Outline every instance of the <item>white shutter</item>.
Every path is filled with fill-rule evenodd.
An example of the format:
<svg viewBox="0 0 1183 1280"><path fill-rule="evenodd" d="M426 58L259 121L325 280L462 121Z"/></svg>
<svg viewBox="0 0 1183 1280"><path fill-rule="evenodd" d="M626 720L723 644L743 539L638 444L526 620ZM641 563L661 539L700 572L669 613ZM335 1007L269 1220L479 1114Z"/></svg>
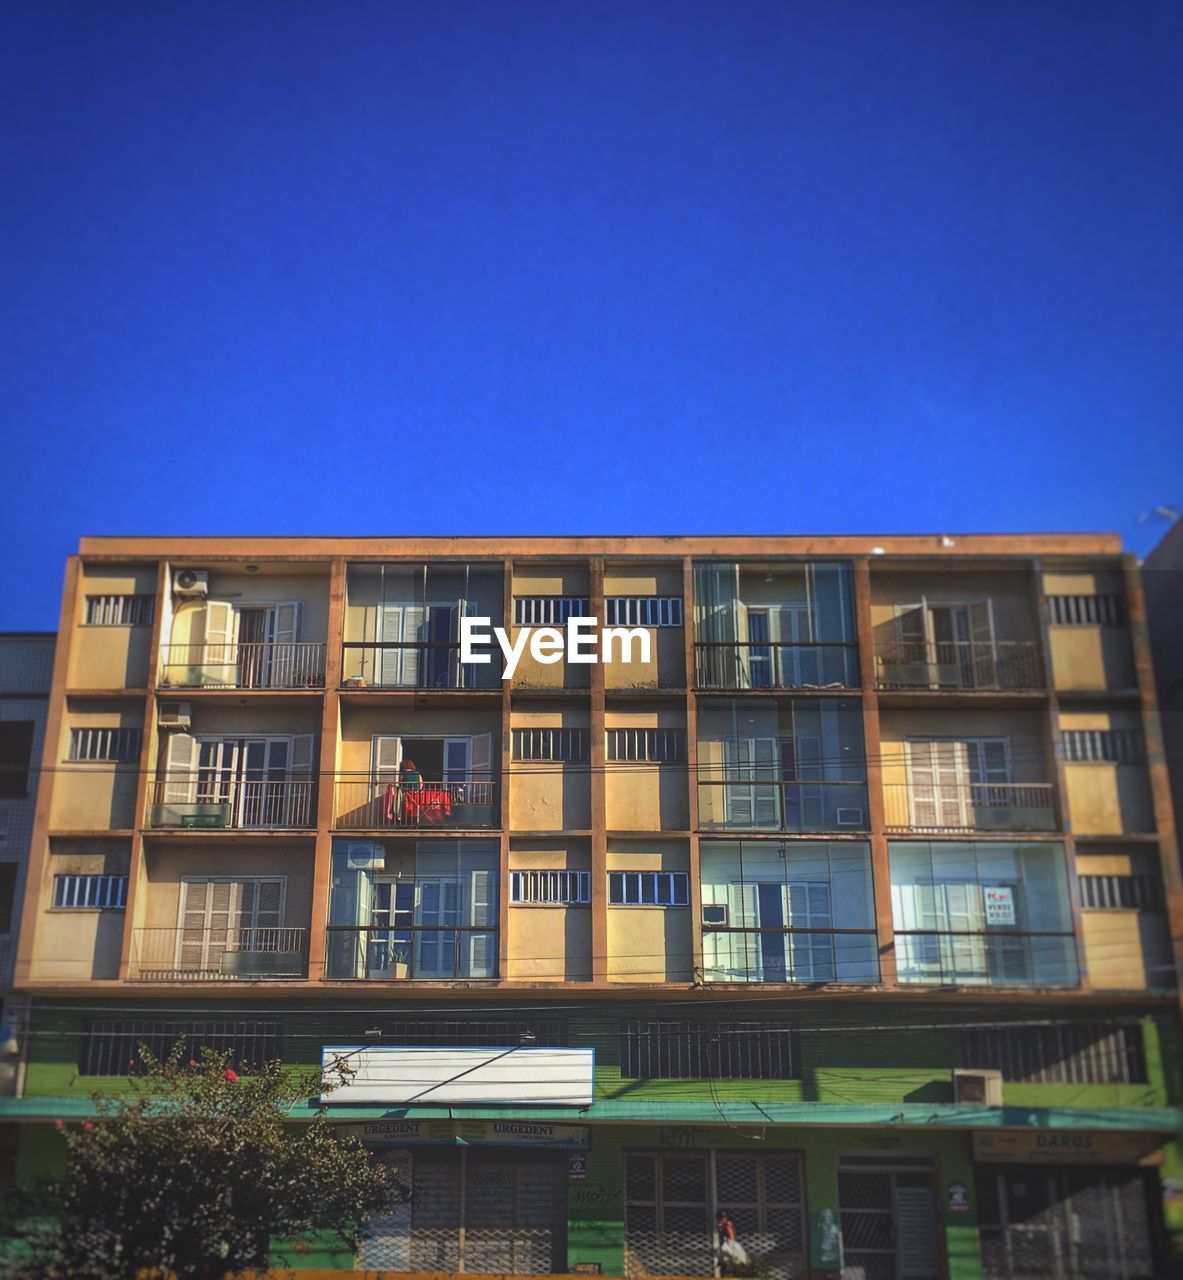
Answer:
<svg viewBox="0 0 1183 1280"><path fill-rule="evenodd" d="M915 827L930 828L937 826L936 778L933 756L933 743L929 740L909 739L905 743L906 766L908 778L908 789L911 812L910 817L911 825Z"/></svg>
<svg viewBox="0 0 1183 1280"><path fill-rule="evenodd" d="M993 686L997 681L995 640L992 601L988 599L971 603L968 607L968 617L973 663L974 684L978 687Z"/></svg>
<svg viewBox="0 0 1183 1280"><path fill-rule="evenodd" d="M730 966L734 977L738 980L759 980L760 935L754 932L728 934L731 944ZM729 885L729 912L731 926L753 930L758 929L760 925L758 898L758 884L734 882Z"/></svg>
<svg viewBox="0 0 1183 1280"><path fill-rule="evenodd" d="M471 738L471 749L469 771L469 780L475 782L487 782L492 780L492 733L475 734Z"/></svg>
<svg viewBox="0 0 1183 1280"><path fill-rule="evenodd" d="M291 826L302 827L311 826L312 801L315 790L315 736L311 734L297 734L290 739L290 755L288 761L288 820Z"/></svg>
<svg viewBox="0 0 1183 1280"><path fill-rule="evenodd" d="M190 803L196 800L197 786L197 743L193 735L177 732L168 734L166 740L165 781L163 803Z"/></svg>
<svg viewBox="0 0 1183 1280"><path fill-rule="evenodd" d="M302 609L302 601L281 601L274 605L273 639L276 644L291 644L297 642L299 638Z"/></svg>
<svg viewBox="0 0 1183 1280"><path fill-rule="evenodd" d="M403 629L402 640L404 645L414 646L429 639L426 626L427 611L425 606L409 604L403 607ZM397 683L405 687L419 687L425 664L424 660L425 652L415 647L408 647L401 650L401 666Z"/></svg>
<svg viewBox="0 0 1183 1280"><path fill-rule="evenodd" d="M496 907L494 900L495 873L489 870L474 870L469 873L470 887L469 923L473 925L491 925ZM493 953L493 942L494 934L490 933L474 933L467 935L469 967L468 977L494 977L495 957Z"/></svg>
<svg viewBox="0 0 1183 1280"><path fill-rule="evenodd" d="M723 743L724 765L725 820L728 826L748 828L753 827L754 815L754 794L751 787L740 785L740 779L750 776L751 745L748 741L725 739Z"/></svg>
<svg viewBox="0 0 1183 1280"><path fill-rule="evenodd" d="M237 637L237 615L233 605L223 601L207 600L205 610L205 639L202 666L203 683L232 687L238 684L237 658L235 646Z"/></svg>
<svg viewBox="0 0 1183 1280"><path fill-rule="evenodd" d="M378 786L385 787L388 783L397 782L402 759L402 742L400 737L388 735L375 735L372 742L372 767L373 779Z"/></svg>

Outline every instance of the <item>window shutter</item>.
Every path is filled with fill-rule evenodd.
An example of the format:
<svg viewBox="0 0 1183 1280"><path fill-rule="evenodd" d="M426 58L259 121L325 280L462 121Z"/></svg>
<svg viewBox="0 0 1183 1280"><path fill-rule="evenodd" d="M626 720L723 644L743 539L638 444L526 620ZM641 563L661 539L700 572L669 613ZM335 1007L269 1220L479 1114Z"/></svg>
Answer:
<svg viewBox="0 0 1183 1280"><path fill-rule="evenodd" d="M387 735L374 735L372 747L372 770L375 783L382 788L389 783L397 782L402 758L402 748L401 737Z"/></svg>
<svg viewBox="0 0 1183 1280"><path fill-rule="evenodd" d="M192 735L178 732L168 734L166 741L164 803L189 803L195 801L197 788L197 741Z"/></svg>
<svg viewBox="0 0 1183 1280"><path fill-rule="evenodd" d="M297 642L299 637L302 609L302 601L285 601L274 604L274 642L278 644L289 644Z"/></svg>
<svg viewBox="0 0 1183 1280"><path fill-rule="evenodd" d="M471 751L469 771L469 780L475 782L489 782L492 777L492 733L474 734L471 739Z"/></svg>
<svg viewBox="0 0 1183 1280"><path fill-rule="evenodd" d="M971 603L968 608L968 618L973 661L974 682L976 686L993 686L997 680L995 649L995 638L992 601L987 599Z"/></svg>

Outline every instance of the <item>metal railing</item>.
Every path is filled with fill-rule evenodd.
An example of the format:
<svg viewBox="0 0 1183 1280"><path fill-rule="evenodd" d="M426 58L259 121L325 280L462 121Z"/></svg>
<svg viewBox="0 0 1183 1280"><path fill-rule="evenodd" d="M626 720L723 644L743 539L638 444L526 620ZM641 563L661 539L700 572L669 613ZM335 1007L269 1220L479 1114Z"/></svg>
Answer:
<svg viewBox="0 0 1183 1280"><path fill-rule="evenodd" d="M302 927L276 926L203 927L199 925L182 928L135 928L129 977L133 980L151 982L255 981L282 978L304 978L307 974L307 930Z"/></svg>
<svg viewBox="0 0 1183 1280"><path fill-rule="evenodd" d="M857 644L849 643L804 643L710 642L696 641L695 646L695 683L699 689L753 690L760 689L817 689L854 688L860 684Z"/></svg>
<svg viewBox="0 0 1183 1280"><path fill-rule="evenodd" d="M1034 985L1075 986L1079 984L1075 936L1065 932L1040 932L1017 930L895 930L894 943L898 981L946 985Z"/></svg>
<svg viewBox="0 0 1183 1280"><path fill-rule="evenodd" d="M769 777L754 780L704 775L700 769L698 780L699 817L701 828L724 830L768 830L792 832L819 831L865 831L870 829L865 781L787 781Z"/></svg>
<svg viewBox="0 0 1183 1280"><path fill-rule="evenodd" d="M1033 641L995 641L919 642L895 642L879 647L875 655L876 687L888 689L1022 690L1043 688L1046 683L1038 644Z"/></svg>
<svg viewBox="0 0 1183 1280"><path fill-rule="evenodd" d="M314 825L316 783L312 780L238 780L200 774L174 775L148 783L147 826L154 828L206 829L308 829Z"/></svg>
<svg viewBox="0 0 1183 1280"><path fill-rule="evenodd" d="M979 830L986 831L1049 831L1058 829L1054 785L1049 783L938 783L934 785L884 784L885 827L890 830L923 831Z"/></svg>
<svg viewBox="0 0 1183 1280"><path fill-rule="evenodd" d="M201 644L166 644L161 646L160 687L197 688L296 689L323 687L325 674L325 644L313 642L276 642L271 643Z"/></svg>
<svg viewBox="0 0 1183 1280"><path fill-rule="evenodd" d="M398 981L482 978L492 979L497 977L498 931L495 926L376 926L362 927L329 925L326 932L326 978L338 980L367 980Z"/></svg>
<svg viewBox="0 0 1183 1280"><path fill-rule="evenodd" d="M460 663L460 645L455 642L379 643L345 641L343 645L342 682L345 688L476 689L500 689L502 664L497 646L489 650L490 663Z"/></svg>
<svg viewBox="0 0 1183 1280"><path fill-rule="evenodd" d="M851 929L727 927L703 925L703 980L709 982L876 983L879 979L878 943L875 928Z"/></svg>
<svg viewBox="0 0 1183 1280"><path fill-rule="evenodd" d="M370 830L431 827L491 829L500 826L499 783L494 780L455 782L424 781L418 786L389 782L377 782L368 777L336 780L335 827L344 830Z"/></svg>

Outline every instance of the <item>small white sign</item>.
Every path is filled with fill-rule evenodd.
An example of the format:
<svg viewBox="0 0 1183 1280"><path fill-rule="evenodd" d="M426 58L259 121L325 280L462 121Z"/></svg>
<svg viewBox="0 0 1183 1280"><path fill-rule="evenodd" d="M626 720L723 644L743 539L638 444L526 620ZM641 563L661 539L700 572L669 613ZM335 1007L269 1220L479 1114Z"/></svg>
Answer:
<svg viewBox="0 0 1183 1280"><path fill-rule="evenodd" d="M1013 888L1008 886L983 886L985 921L986 925L1012 926L1016 924L1016 920Z"/></svg>

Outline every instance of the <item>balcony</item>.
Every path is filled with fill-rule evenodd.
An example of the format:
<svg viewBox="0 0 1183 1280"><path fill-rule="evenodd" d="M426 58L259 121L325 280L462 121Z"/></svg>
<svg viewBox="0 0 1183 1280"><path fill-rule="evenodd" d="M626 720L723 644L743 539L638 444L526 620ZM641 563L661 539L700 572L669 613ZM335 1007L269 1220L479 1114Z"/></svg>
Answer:
<svg viewBox="0 0 1183 1280"><path fill-rule="evenodd" d="M337 780L335 826L342 830L376 830L430 828L451 829L494 829L500 826L499 782L495 780L452 782L425 781L419 786L374 781L368 777Z"/></svg>
<svg viewBox="0 0 1183 1280"><path fill-rule="evenodd" d="M1053 831L1058 829L1054 785L1049 783L1005 783L939 782L934 785L884 784L885 827L892 831L933 832L962 831L1010 832Z"/></svg>
<svg viewBox="0 0 1183 1280"><path fill-rule="evenodd" d="M195 644L166 644L161 646L160 688L214 688L282 690L323 688L325 672L325 644L310 642Z"/></svg>
<svg viewBox="0 0 1183 1280"><path fill-rule="evenodd" d="M283 926L203 927L199 925L189 928L138 928L134 930L130 980L145 982L263 981L281 979L301 979L307 977L307 937L305 928Z"/></svg>
<svg viewBox="0 0 1183 1280"><path fill-rule="evenodd" d="M706 982L872 983L879 981L878 941L874 928L837 930L830 928L731 928L703 923L703 977ZM704 914L722 909L704 906Z"/></svg>
<svg viewBox="0 0 1183 1280"><path fill-rule="evenodd" d="M699 689L713 690L840 689L856 687L860 684L857 645L845 643L807 643L699 642L694 645L696 684Z"/></svg>
<svg viewBox="0 0 1183 1280"><path fill-rule="evenodd" d="M401 981L495 978L498 952L498 929L485 926L455 926L443 928L431 926L363 927L329 925L327 932L326 978L340 980Z"/></svg>
<svg viewBox="0 0 1183 1280"><path fill-rule="evenodd" d="M418 690L501 689L501 665L499 651L490 651L491 661L483 664L460 662L460 645L454 642L375 643L346 641L343 645L342 681L345 688L411 689Z"/></svg>
<svg viewBox="0 0 1183 1280"><path fill-rule="evenodd" d="M240 830L311 829L315 824L315 782L309 779L293 780L232 780L206 774L179 774L149 783L148 789L147 825L154 829L197 829Z"/></svg>
<svg viewBox="0 0 1183 1280"><path fill-rule="evenodd" d="M708 830L759 830L791 832L864 831L869 828L864 781L807 782L770 779L733 780L699 776L698 789L701 828Z"/></svg>
<svg viewBox="0 0 1183 1280"><path fill-rule="evenodd" d="M876 686L882 689L945 691L1016 691L1042 689L1046 684L1038 643L1031 641L970 641L896 642L880 646L875 656Z"/></svg>

